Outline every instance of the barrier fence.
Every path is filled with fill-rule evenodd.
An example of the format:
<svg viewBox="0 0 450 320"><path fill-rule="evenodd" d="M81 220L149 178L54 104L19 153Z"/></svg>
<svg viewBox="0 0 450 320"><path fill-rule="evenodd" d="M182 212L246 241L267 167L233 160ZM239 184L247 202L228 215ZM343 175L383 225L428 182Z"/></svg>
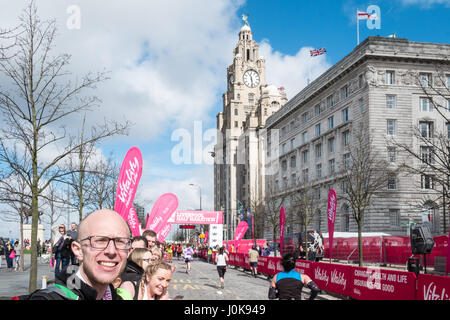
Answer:
<svg viewBox="0 0 450 320"><path fill-rule="evenodd" d="M450 300L450 277L424 274L417 275L412 272L400 271L380 268L368 267L358 267L333 263L306 261L308 260L297 260L295 270L303 274L306 274L313 279L322 290L359 300ZM279 272L283 271L280 258L261 256L258 261L258 272L267 275L274 275ZM245 269L250 269L248 255L241 253L230 253L228 264L244 268ZM203 250L198 254L203 258L207 259L207 251ZM216 252L213 252L213 259L214 259Z"/></svg>

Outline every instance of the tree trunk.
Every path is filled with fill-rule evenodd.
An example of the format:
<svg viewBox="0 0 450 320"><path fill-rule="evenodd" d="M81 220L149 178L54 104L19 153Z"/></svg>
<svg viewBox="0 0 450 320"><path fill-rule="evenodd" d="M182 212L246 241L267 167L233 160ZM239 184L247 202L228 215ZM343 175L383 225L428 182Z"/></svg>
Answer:
<svg viewBox="0 0 450 320"><path fill-rule="evenodd" d="M24 243L23 232L23 218L21 214L20 219L20 267L19 271L22 272L24 271L24 252L23 247Z"/></svg>
<svg viewBox="0 0 450 320"><path fill-rule="evenodd" d="M358 246L359 254L358 252L359 258L359 266L362 267L363 265L363 254L362 237L362 231L361 220L363 219L359 219L358 222Z"/></svg>

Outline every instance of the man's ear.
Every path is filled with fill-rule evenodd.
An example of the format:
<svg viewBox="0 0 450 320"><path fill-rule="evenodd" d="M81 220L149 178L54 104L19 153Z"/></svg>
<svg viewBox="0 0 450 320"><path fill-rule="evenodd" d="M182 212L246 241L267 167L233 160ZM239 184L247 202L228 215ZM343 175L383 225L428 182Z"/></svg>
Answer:
<svg viewBox="0 0 450 320"><path fill-rule="evenodd" d="M71 247L72 251L77 259L81 262L83 261L83 254L81 244L75 241L73 241L71 245Z"/></svg>

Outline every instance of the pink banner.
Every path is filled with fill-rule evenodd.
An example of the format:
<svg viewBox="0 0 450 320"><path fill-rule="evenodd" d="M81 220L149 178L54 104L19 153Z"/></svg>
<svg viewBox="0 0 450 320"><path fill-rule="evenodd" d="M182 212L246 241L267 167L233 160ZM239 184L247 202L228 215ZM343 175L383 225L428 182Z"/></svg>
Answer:
<svg viewBox="0 0 450 320"><path fill-rule="evenodd" d="M223 211L184 211L176 210L169 220L170 223L183 224L223 224Z"/></svg>
<svg viewBox="0 0 450 320"><path fill-rule="evenodd" d="M164 228L169 219L172 215L178 206L178 201L177 196L171 193L167 193L160 196L155 203L150 214L146 228L148 230L152 230L158 233Z"/></svg>
<svg viewBox="0 0 450 320"><path fill-rule="evenodd" d="M417 300L450 300L450 278L442 276L420 274L418 277L417 296Z"/></svg>
<svg viewBox="0 0 450 320"><path fill-rule="evenodd" d="M352 266L348 266L336 264L323 263L317 262L313 262L310 270L306 273L314 280L321 289L332 292L347 296L350 296L352 285Z"/></svg>
<svg viewBox="0 0 450 320"><path fill-rule="evenodd" d="M283 243L285 227L285 210L284 206L281 206L280 211L280 215L279 220L280 218L280 254L282 258L283 256Z"/></svg>
<svg viewBox="0 0 450 320"><path fill-rule="evenodd" d="M447 250L446 267L446 274L447 276L450 271L450 227L449 229L449 233L447 241Z"/></svg>
<svg viewBox="0 0 450 320"><path fill-rule="evenodd" d="M335 220L337 204L337 200L336 193L334 189L330 189L328 197L327 218L328 222L329 240L329 252L330 264L331 262L332 255L333 241L333 237Z"/></svg>
<svg viewBox="0 0 450 320"><path fill-rule="evenodd" d="M248 228L248 226L247 222L243 221L241 221L236 228L235 235L234 243L236 248L239 244Z"/></svg>
<svg viewBox="0 0 450 320"><path fill-rule="evenodd" d="M170 232L171 230L171 225L170 223L166 223L166 224L161 230L158 234L157 240L162 243Z"/></svg>
<svg viewBox="0 0 450 320"><path fill-rule="evenodd" d="M115 205L114 210L126 220L128 212L133 203L134 198L140 178L142 174L142 155L140 151L137 147L132 147L127 153L122 164L117 184Z"/></svg>
<svg viewBox="0 0 450 320"><path fill-rule="evenodd" d="M137 216L135 208L132 206L131 206L128 212L127 219L128 225L129 225L132 232L132 235L133 237L141 235L140 234L139 221Z"/></svg>
<svg viewBox="0 0 450 320"><path fill-rule="evenodd" d="M208 231L205 231L205 235L204 242L205 243L207 244L208 242L207 241L209 233Z"/></svg>

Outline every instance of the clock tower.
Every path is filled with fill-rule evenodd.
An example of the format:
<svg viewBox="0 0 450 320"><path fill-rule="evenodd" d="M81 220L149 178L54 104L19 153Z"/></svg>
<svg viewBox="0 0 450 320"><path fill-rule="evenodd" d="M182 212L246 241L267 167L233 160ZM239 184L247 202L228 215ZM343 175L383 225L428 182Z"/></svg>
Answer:
<svg viewBox="0 0 450 320"><path fill-rule="evenodd" d="M265 124L265 120L283 104L280 93L276 98L278 108L267 107L267 89L275 86L267 86L266 81L265 59L259 56L259 44L253 40L253 34L245 18L245 25L240 29L238 42L233 51L233 62L227 69L227 90L223 95L223 111L217 114L217 143L214 151L215 201L215 210L224 212L225 222L224 221L225 240L233 240L236 227L240 219L240 210L250 207L242 191L246 182L243 175L245 171L245 161L241 156L249 152L242 149L242 138L248 130L250 124L256 123L256 126L252 126L252 130L259 128Z"/></svg>

